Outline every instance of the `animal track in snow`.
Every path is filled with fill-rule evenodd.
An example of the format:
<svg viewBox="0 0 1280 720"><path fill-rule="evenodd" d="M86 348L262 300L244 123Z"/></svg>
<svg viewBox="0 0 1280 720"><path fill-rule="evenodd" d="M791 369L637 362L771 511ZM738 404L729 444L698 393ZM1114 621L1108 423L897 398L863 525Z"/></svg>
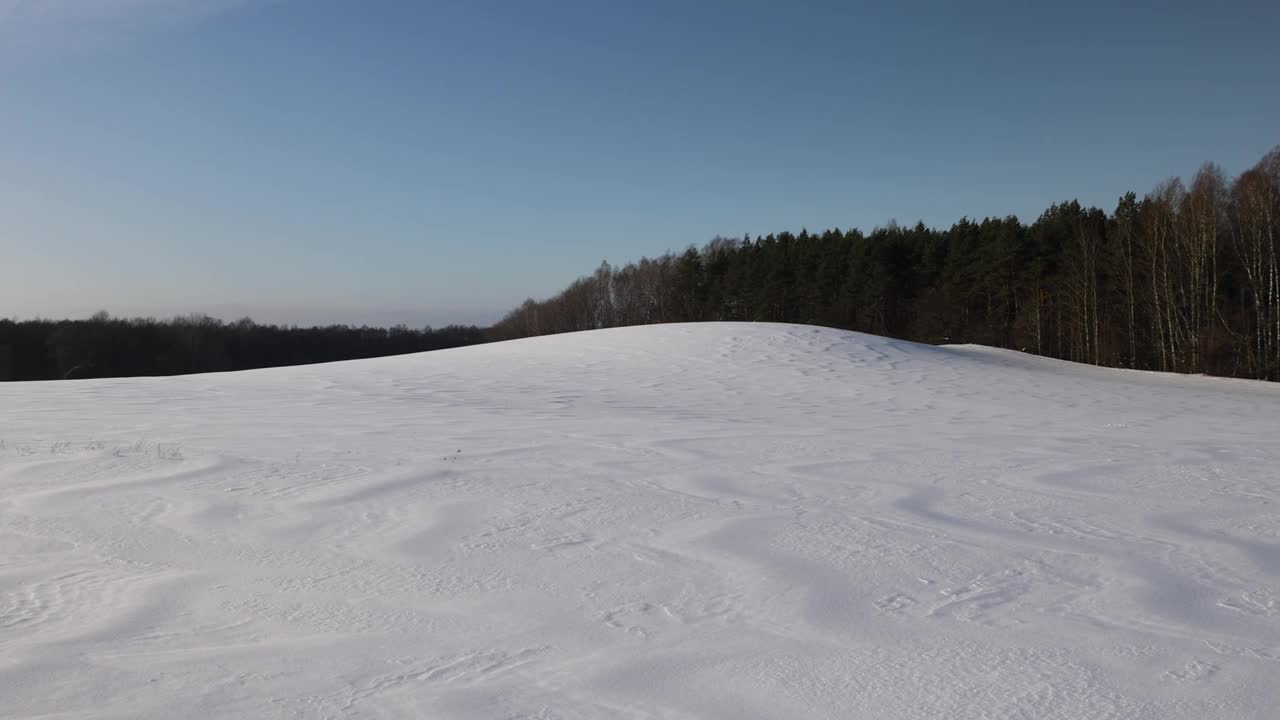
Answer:
<svg viewBox="0 0 1280 720"><path fill-rule="evenodd" d="M879 609L886 612L895 613L901 612L917 604L917 601L912 597L908 595L900 593L895 593L877 601L874 605Z"/></svg>
<svg viewBox="0 0 1280 720"><path fill-rule="evenodd" d="M1210 662L1198 660L1192 660L1181 667L1169 670L1161 674L1161 679L1180 682L1194 682L1206 679L1215 674L1220 669L1217 665Z"/></svg>
<svg viewBox="0 0 1280 720"><path fill-rule="evenodd" d="M662 628L674 622L678 622L679 618L666 606L647 602L638 602L621 606L603 613L599 616L602 622L608 626L628 633L646 639L660 632Z"/></svg>
<svg viewBox="0 0 1280 720"><path fill-rule="evenodd" d="M1220 600L1218 604L1222 607L1239 612L1259 616L1272 616L1280 614L1280 600L1266 590L1257 590L1242 593L1238 596L1228 598Z"/></svg>
<svg viewBox="0 0 1280 720"><path fill-rule="evenodd" d="M401 660L395 662L409 667L373 677L352 688L341 701L342 711L351 711L356 704L373 696L394 691L402 687L415 683L471 684L486 680L497 674L511 671L535 661L541 655L550 650L550 646L529 647L515 652L499 650L478 651L435 661L422 662L411 660Z"/></svg>
<svg viewBox="0 0 1280 720"><path fill-rule="evenodd" d="M590 543L592 539L591 536L585 533L573 533L558 537L539 543L531 544L531 549L551 551L559 550L579 545Z"/></svg>
<svg viewBox="0 0 1280 720"><path fill-rule="evenodd" d="M929 612L931 616L946 614L963 621L995 624L1004 622L1004 606L1014 603L1029 590L1029 581L1022 571L1011 569L982 576L965 585L940 591L940 595L945 599L933 605Z"/></svg>

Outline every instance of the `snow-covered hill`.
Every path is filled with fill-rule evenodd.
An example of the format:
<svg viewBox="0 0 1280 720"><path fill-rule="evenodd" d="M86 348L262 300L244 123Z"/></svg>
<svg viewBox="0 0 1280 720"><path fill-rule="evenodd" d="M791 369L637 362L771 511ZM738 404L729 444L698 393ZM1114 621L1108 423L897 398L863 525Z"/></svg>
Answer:
<svg viewBox="0 0 1280 720"><path fill-rule="evenodd" d="M832 330L765 324L701 324L598 331L371 361L179 378L0 385L0 717L723 718L1232 718L1275 718L1280 701L1280 386L1097 369L974 347L935 348Z"/></svg>

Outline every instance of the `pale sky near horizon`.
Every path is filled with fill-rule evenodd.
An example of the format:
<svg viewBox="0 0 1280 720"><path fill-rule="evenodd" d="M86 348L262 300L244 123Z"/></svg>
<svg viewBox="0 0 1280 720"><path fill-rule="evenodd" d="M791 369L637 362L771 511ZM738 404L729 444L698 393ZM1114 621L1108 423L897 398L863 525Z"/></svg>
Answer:
<svg viewBox="0 0 1280 720"><path fill-rule="evenodd" d="M1073 199L1112 210L1118 197L1213 160L1235 175L1280 142L1280 2L1022 3L907 2L613 1L355 0L0 0L0 317L179 314L193 312L288 323L489 323L525 298L549 295L606 259L615 264L728 235L884 225L889 219L945 226L962 217L1017 215L1028 222L1052 202Z"/></svg>

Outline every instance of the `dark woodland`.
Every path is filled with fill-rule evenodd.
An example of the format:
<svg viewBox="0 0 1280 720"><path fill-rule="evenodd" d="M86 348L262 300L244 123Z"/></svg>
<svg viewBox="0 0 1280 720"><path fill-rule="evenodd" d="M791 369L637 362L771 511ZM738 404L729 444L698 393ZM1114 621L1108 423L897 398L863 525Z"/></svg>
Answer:
<svg viewBox="0 0 1280 720"><path fill-rule="evenodd" d="M336 326L304 328L257 324L248 319L230 323L199 315L160 321L152 319L115 319L102 312L87 320L39 320L19 322L0 320L0 380L36 380L168 375L237 370L364 358L427 351L473 344L483 341L484 331L475 327L451 326L440 329L382 328Z"/></svg>
<svg viewBox="0 0 1280 720"><path fill-rule="evenodd" d="M1216 165L1205 164L1188 183L1173 177L1143 196L1126 193L1110 212L1073 201L1052 205L1028 226L1016 218L963 219L946 230L893 224L865 234L856 230L788 233L738 239L717 238L705 246L617 267L604 264L551 299L525 302L489 331L492 338L501 339L637 324L694 321L764 321L817 324L929 343L979 343L1095 365L1280 380L1280 151L1279 147L1238 177L1228 180Z"/></svg>

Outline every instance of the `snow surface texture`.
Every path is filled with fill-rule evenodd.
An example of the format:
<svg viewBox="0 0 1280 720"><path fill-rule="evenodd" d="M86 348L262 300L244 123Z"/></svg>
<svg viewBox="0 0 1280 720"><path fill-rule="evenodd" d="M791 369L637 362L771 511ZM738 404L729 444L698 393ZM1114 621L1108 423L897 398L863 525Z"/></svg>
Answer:
<svg viewBox="0 0 1280 720"><path fill-rule="evenodd" d="M828 329L766 324L698 324L600 331L370 361L178 378L0 385L0 714L6 717L764 718L1276 718L1280 709L1280 387L1261 383L1096 369L978 347L935 348Z"/></svg>

